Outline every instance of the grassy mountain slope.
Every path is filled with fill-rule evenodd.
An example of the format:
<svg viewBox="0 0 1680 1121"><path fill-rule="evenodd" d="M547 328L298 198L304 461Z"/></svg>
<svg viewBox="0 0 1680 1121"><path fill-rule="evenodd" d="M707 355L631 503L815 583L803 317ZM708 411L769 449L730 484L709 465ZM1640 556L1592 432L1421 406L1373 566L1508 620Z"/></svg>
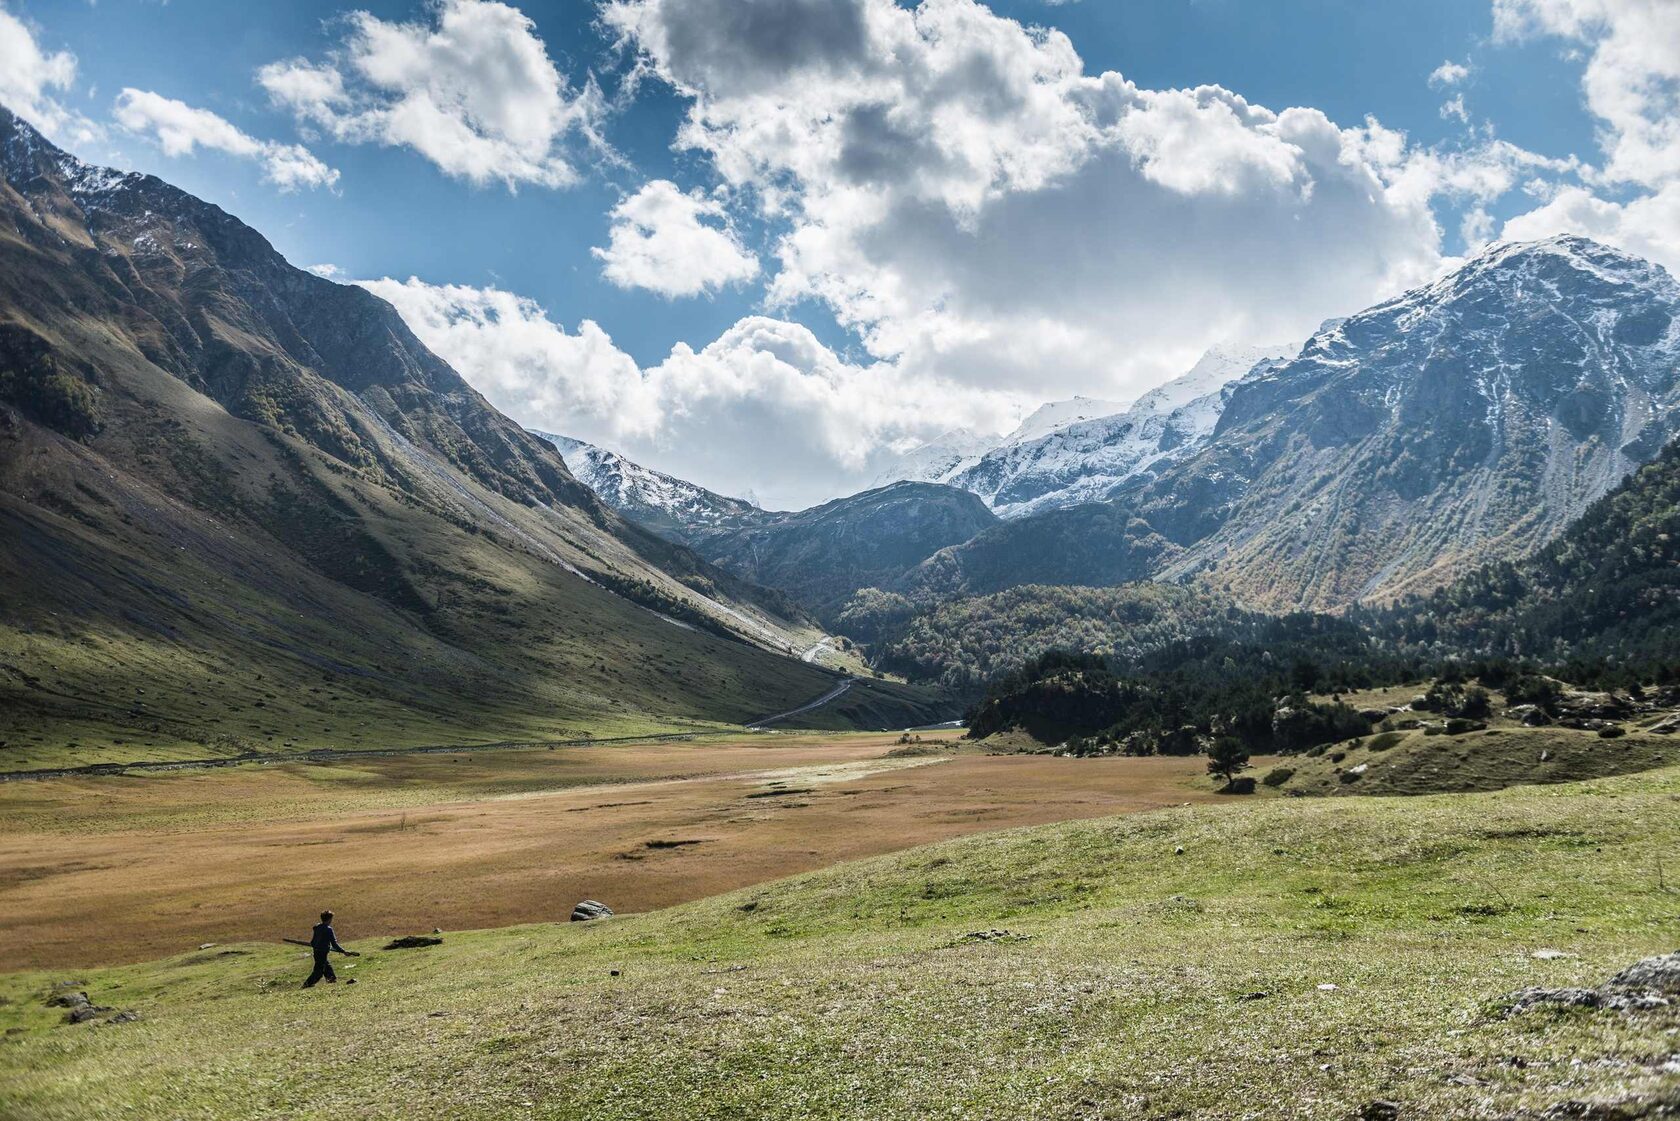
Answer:
<svg viewBox="0 0 1680 1121"><path fill-rule="evenodd" d="M756 588L620 518L571 477L553 446L512 424L418 342L383 300L290 267L261 236L222 211L153 178L94 169L57 150L3 109L0 113L0 518L6 529L0 557L0 767L236 751L245 746L380 744L642 731L696 720L738 722L796 706L831 687L831 676L783 655L801 650L821 632L782 596Z"/></svg>
<svg viewBox="0 0 1680 1121"><path fill-rule="evenodd" d="M209 1119L336 1116L506 1118L969 1117L1352 1118L1377 1099L1398 1103L1401 1117L1530 1118L1564 1102L1646 1102L1622 1112L1556 1114L1633 1118L1676 1085L1664 1067L1676 1013L1544 1009L1504 1018L1501 998L1526 986L1596 985L1634 960L1672 950L1673 897L1657 884L1658 859L1680 843L1680 769L1582 784L1416 799L1271 799L988 834L769 884L668 911L597 922L445 935L440 947L391 951L356 941L355 986L298 992L307 954L275 945L217 946L149 965L3 978L0 1022L13 1030L0 1050L0 1112L19 1121L165 1111ZM45 1001L65 979L103 1006L140 1012L137 1023L69 1026ZM338 929L353 937L354 915L343 905Z"/></svg>

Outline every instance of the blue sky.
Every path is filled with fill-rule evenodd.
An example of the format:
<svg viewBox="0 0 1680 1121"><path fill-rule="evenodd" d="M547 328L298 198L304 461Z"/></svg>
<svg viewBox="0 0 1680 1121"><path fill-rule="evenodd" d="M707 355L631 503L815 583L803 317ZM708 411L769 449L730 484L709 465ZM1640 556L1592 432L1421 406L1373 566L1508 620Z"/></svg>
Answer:
<svg viewBox="0 0 1680 1121"><path fill-rule="evenodd" d="M478 1L230 4L217 0L0 0L0 47L25 35L41 73L0 80L0 95L85 159L153 172L236 213L299 265L331 265L392 299L428 341L517 420L594 439L708 484L794 506L865 483L897 454L950 428L999 431L1036 402L1075 394L1128 398L1184 369L1210 344L1300 341L1315 323L1431 276L1494 235L1581 229L1661 259L1673 250L1674 172L1661 119L1673 101L1629 108L1604 88L1664 90L1680 48L1680 21L1652 20L1642 0L1267 0L937 2L894 9L882 0L639 0L498 5ZM394 123L412 88L425 83L444 112L418 141ZM309 102L265 66L347 84L342 100ZM547 111L556 123L507 164L503 132ZM447 83L434 77L446 49L461 67ZM511 57L536 84L503 81Z"/></svg>

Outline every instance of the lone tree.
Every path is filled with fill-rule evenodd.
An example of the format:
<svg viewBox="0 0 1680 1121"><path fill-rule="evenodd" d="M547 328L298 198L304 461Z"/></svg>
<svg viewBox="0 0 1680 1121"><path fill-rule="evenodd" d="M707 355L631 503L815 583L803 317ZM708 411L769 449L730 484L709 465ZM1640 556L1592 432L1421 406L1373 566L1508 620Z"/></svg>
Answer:
<svg viewBox="0 0 1680 1121"><path fill-rule="evenodd" d="M1238 737L1226 735L1215 738L1207 748L1208 774L1224 778L1227 783L1231 782L1238 772L1249 767L1249 754L1243 742Z"/></svg>

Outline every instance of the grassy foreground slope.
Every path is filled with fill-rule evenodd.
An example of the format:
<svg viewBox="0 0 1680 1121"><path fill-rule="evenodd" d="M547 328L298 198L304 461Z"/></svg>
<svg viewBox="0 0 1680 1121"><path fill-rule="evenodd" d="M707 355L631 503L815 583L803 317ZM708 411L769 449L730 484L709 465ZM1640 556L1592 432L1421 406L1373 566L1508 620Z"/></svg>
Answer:
<svg viewBox="0 0 1680 1121"><path fill-rule="evenodd" d="M1680 897L1659 883L1659 860L1680 842L1680 768L1581 784L1432 798L1263 800L984 835L762 886L681 908L602 923L446 935L441 947L393 952L363 943L352 986L301 992L302 952L269 945L215 947L160 963L75 974L14 974L0 981L0 1114L19 1121L100 1116L458 1118L991 1117L1351 1117L1376 1098L1399 1102L1404 1118L1530 1117L1559 1102L1675 1094L1673 1009L1639 1013L1540 1010L1502 1019L1500 997L1526 985L1596 984L1632 960L1674 949ZM76 980L98 1004L141 1012L140 1023L70 1026L42 1000L58 981Z"/></svg>

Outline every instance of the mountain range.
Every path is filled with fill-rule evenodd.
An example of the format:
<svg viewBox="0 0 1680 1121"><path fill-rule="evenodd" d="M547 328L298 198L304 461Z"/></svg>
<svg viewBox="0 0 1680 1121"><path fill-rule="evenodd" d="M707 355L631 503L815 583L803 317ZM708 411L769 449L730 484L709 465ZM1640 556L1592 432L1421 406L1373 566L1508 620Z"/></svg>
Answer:
<svg viewBox="0 0 1680 1121"><path fill-rule="evenodd" d="M0 519L6 526L0 605L0 750L25 756L47 726L70 730L92 754L186 736L217 752L341 742L377 733L386 743L638 731L688 720L736 723L795 708L833 687L836 675L801 661L837 628L905 667L960 662L962 688L1071 629L1120 650L1150 612L1227 629L1272 613L1432 602L1447 622L1440 633L1400 629L1413 647L1572 649L1560 612L1668 612L1670 585L1649 575L1648 557L1661 554L1680 394L1680 287L1658 266L1579 237L1492 246L1433 283L1325 325L1300 347L1222 348L1133 404L1078 398L1045 406L1000 442L958 431L906 454L904 478L800 512L767 511L562 435L528 432L495 410L373 294L296 269L238 219L155 178L90 167L0 110ZM937 697L880 683L811 719L905 724L939 712ZM1185 586L1191 597L1066 592L1146 582ZM1578 522L1587 512L1627 530L1636 548ZM1628 632L1605 652L1652 649L1649 634ZM966 633L992 634L987 651L967 650ZM1615 577L1593 574L1594 557L1615 558Z"/></svg>
<svg viewBox="0 0 1680 1121"><path fill-rule="evenodd" d="M383 743L610 733L702 720L738 723L796 707L831 687L834 677L793 657L823 633L802 607L726 572L618 514L570 473L557 449L502 415L418 340L383 299L290 266L256 230L156 178L92 167L57 149L13 114L0 109L0 512L6 547L0 551L0 739L10 760L23 760L49 726L98 757L137 756L167 740L198 740L208 752L348 743L377 734Z"/></svg>
<svg viewBox="0 0 1680 1121"><path fill-rule="evenodd" d="M895 573L882 566L852 566L854 575L923 605L1030 584L1104 586L1149 579L1199 583L1255 610L1334 609L1429 592L1482 563L1530 556L1675 435L1680 389L1680 289L1662 268L1577 236L1491 247L1445 277L1376 307L1325 324L1304 346L1212 351L1192 370L1114 415L1076 420L1077 410L1050 410L1050 432L1002 444L940 475L941 485L975 494L997 518L943 519L939 530L977 529ZM796 515L718 514L715 501L705 507L708 520L619 506L734 571L802 596L824 583L819 610L834 618L833 593L849 581L823 581L799 569L828 557L766 547L782 528L830 522L829 538L844 541L855 505L844 499ZM942 534L917 531L897 550L871 544L876 555L909 558ZM750 550L719 526L758 524Z"/></svg>
<svg viewBox="0 0 1680 1121"><path fill-rule="evenodd" d="M1537 243L1495 245L1446 277L1364 312L1325 325L1291 361L1262 363L1228 388L1216 425L1200 449L1136 472L1107 501L1010 520L925 562L902 582L925 596L981 593L1025 583L1109 584L1144 578L1202 582L1258 609L1329 609L1427 591L1482 562L1526 556L1545 544L1634 468L1654 457L1675 433L1680 385L1680 288L1662 268L1584 239L1562 236Z"/></svg>

